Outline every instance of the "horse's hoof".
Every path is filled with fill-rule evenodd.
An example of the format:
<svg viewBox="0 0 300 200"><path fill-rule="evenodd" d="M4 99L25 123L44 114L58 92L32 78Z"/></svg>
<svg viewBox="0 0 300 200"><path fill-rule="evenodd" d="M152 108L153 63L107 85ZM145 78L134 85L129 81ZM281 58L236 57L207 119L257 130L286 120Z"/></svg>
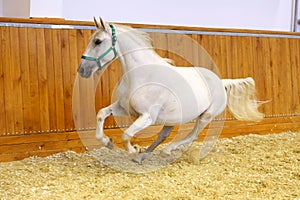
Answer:
<svg viewBox="0 0 300 200"><path fill-rule="evenodd" d="M149 154L150 153L142 153L144 154L140 154L137 158L133 159L132 160L132 161L137 163L141 165L143 160L145 160Z"/></svg>
<svg viewBox="0 0 300 200"><path fill-rule="evenodd" d="M109 137L110 141L107 143L106 147L110 149L114 149L114 145L112 141L114 141L110 138Z"/></svg>
<svg viewBox="0 0 300 200"><path fill-rule="evenodd" d="M167 149L162 150L162 154L167 155L165 156L170 156L172 152L171 151L173 150L169 149L165 148Z"/></svg>
<svg viewBox="0 0 300 200"><path fill-rule="evenodd" d="M140 158L134 158L136 159L132 159L132 161L140 165L142 164L142 160L138 159Z"/></svg>

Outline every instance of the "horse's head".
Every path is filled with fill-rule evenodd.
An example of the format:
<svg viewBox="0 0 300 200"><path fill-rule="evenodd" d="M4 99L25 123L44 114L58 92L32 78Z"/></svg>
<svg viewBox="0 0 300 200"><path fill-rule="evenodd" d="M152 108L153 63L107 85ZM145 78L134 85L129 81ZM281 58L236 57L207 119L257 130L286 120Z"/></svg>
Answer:
<svg viewBox="0 0 300 200"><path fill-rule="evenodd" d="M77 71L83 77L87 78L91 76L95 71L103 69L107 65L118 56L115 47L116 41L117 39L115 31L115 26L106 24L100 17L100 23L94 18L95 23L97 30L91 37L88 45L83 55Z"/></svg>

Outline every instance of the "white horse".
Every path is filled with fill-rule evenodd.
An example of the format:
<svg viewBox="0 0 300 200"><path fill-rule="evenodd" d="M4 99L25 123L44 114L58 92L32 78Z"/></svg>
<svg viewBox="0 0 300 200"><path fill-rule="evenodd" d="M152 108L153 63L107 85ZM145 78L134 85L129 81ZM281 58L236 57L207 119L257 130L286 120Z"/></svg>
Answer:
<svg viewBox="0 0 300 200"><path fill-rule="evenodd" d="M263 118L263 114L258 111L258 105L254 95L255 93L255 86L253 78L237 79L221 79L211 71L205 68L195 67L176 67L170 64L169 60L161 57L154 51L147 34L127 26L115 25L105 23L100 17L100 23L94 18L95 23L97 30L91 37L78 68L78 72L82 77L89 78L96 70L101 70L117 57L119 58L122 66L123 76L117 88L118 100L107 107L101 109L97 115L97 119L96 138L102 142L107 147L112 148L113 144L109 137L104 134L103 129L104 119L111 115L118 116L132 115L138 118L124 132L122 137L125 146L130 153L135 153L136 149L131 145L130 140L135 134L149 126L156 124L165 125L157 138L145 151L134 160L140 163L162 142L166 139L175 125L186 123L197 118L194 128L184 139L169 144L163 151L169 154L181 145L190 143L197 139L199 134L212 119L224 111L227 104L234 117L240 120L251 121L259 121Z"/></svg>

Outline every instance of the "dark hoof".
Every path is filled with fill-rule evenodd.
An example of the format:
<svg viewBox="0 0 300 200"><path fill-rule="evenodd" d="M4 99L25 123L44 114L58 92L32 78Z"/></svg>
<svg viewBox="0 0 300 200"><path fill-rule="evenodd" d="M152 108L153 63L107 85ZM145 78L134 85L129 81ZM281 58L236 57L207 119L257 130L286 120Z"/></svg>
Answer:
<svg viewBox="0 0 300 200"><path fill-rule="evenodd" d="M134 159L132 159L132 161L137 163L141 165L143 160L145 160L147 157L149 153L144 153L140 155L136 158Z"/></svg>
<svg viewBox="0 0 300 200"><path fill-rule="evenodd" d="M142 160L140 160L137 158L133 159L132 160L132 161L140 165L142 164Z"/></svg>

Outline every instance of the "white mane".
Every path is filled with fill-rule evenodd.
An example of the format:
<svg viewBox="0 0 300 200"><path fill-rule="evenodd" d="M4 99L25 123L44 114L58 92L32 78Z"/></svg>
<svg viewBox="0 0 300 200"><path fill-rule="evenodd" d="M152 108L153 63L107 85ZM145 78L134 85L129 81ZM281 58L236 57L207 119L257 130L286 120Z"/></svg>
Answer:
<svg viewBox="0 0 300 200"><path fill-rule="evenodd" d="M149 35L148 33L140 31L131 27L123 25L115 25L116 29L119 33L126 33L131 39L135 41L139 44L150 48L153 48L152 44L152 40Z"/></svg>
<svg viewBox="0 0 300 200"><path fill-rule="evenodd" d="M152 40L148 33L134 29L131 27L123 25L114 25L116 28L116 30L118 37L128 37L125 39L130 39L135 49L144 48L151 51L148 53L152 53L153 56L154 54L157 60L158 58L160 62L164 62L167 64L172 64L173 62L173 60L167 58L163 58L159 55L157 53L154 48L152 44Z"/></svg>

